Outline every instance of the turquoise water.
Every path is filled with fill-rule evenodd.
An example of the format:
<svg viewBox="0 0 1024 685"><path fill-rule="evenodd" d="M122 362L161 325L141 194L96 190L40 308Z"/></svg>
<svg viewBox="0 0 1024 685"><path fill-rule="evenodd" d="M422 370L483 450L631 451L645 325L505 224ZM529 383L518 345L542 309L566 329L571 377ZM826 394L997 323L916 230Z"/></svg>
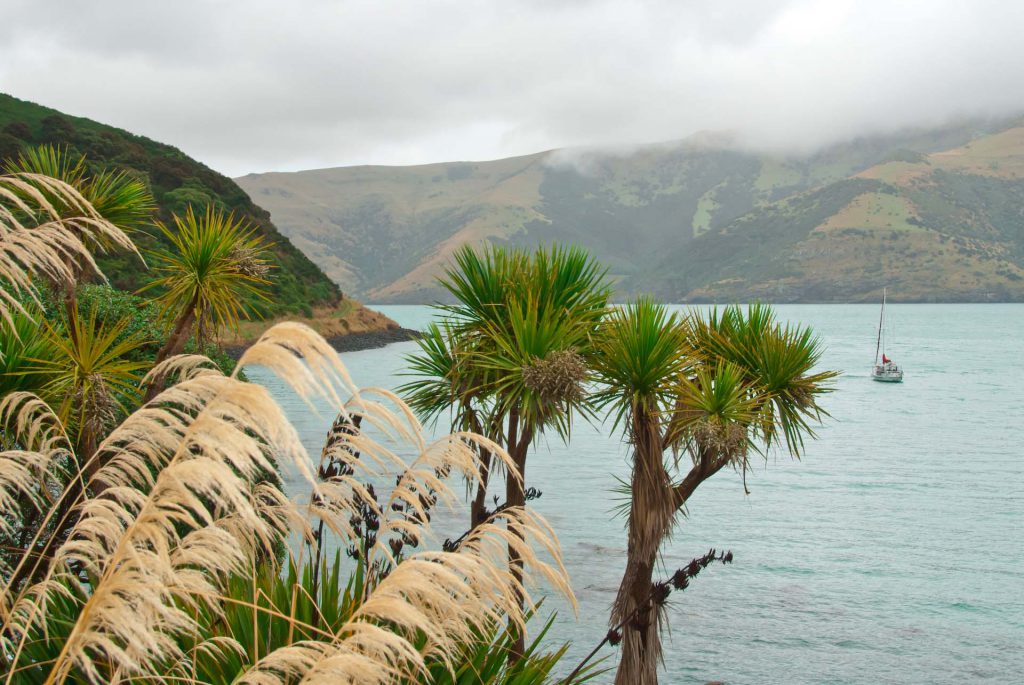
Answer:
<svg viewBox="0 0 1024 685"><path fill-rule="evenodd" d="M669 611L671 631L665 642L665 683L700 683L715 679L733 683L961 683L967 681L1019 682L1024 668L1024 341L1024 305L891 305L889 354L907 371L902 385L875 384L867 377L873 357L877 307L856 305L778 306L779 316L815 327L826 345L823 366L844 372L825 405L832 415L800 463L780 454L757 467L745 496L739 475L723 472L704 485L691 500L689 515L665 553L666 573L712 547L734 551L734 565L709 567L684 593L676 593ZM624 524L613 516L615 477L628 475L626 447L599 427L579 425L568 448L555 437L540 443L530 457L529 485L544 491L535 504L557 530L579 603L579 619L557 601L544 608L561 607L555 636L575 643L565 663L569 668L601 639L625 558ZM359 385L396 387L409 342L345 355L344 360ZM311 449L317 453L332 416L314 414L282 390L278 393ZM421 327L431 316L426 307L380 307L405 327Z"/></svg>

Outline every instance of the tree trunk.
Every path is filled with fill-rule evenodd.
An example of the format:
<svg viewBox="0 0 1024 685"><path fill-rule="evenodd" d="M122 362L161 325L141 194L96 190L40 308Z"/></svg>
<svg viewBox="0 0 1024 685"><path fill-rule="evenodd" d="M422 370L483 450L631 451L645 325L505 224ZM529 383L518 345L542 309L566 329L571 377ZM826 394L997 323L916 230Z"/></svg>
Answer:
<svg viewBox="0 0 1024 685"><path fill-rule="evenodd" d="M480 458L481 462L480 480L478 484L476 494L471 505L471 523L470 530L474 529L486 520L487 516L486 501L487 492L492 472L495 465L495 455L489 450L478 447L481 452ZM492 440L500 440L499 435L502 419L492 417L486 432L474 412L471 419L470 429L477 434L485 435Z"/></svg>
<svg viewBox="0 0 1024 685"><path fill-rule="evenodd" d="M657 685L657 669L662 654L658 626L658 608L652 600L653 575L658 549L670 530L678 505L669 475L664 467L659 422L656 415L639 409L634 413L632 431L634 447L628 534L627 566L612 610L612 626L622 625L622 653L615 681L616 685Z"/></svg>
<svg viewBox="0 0 1024 685"><path fill-rule="evenodd" d="M93 482L93 478L99 470L103 464L99 459L93 459L99 445L99 437L96 432L96 427L86 414L89 412L83 412L81 420L82 429L76 454L86 482L90 487L94 496L102 493L107 488L103 483Z"/></svg>
<svg viewBox="0 0 1024 685"><path fill-rule="evenodd" d="M615 680L615 685L656 685L658 681L657 668L661 653L660 637L658 631L657 608L651 600L651 592L653 581L653 571L657 552L647 555L629 554L626 570L616 603L623 621L628 616L634 617L622 627L621 657Z"/></svg>
<svg viewBox="0 0 1024 685"><path fill-rule="evenodd" d="M186 308L178 318L172 331L164 345L158 352L153 366L158 365L167 359L175 355L180 354L188 340L196 315L196 310L194 305ZM153 378L143 399L143 404L151 400L162 391L166 384L164 377Z"/></svg>
<svg viewBox="0 0 1024 685"><path fill-rule="evenodd" d="M519 472L519 479L514 478L509 473L506 478L506 506L511 507L525 507L526 455L533 436L531 427L523 426L520 432L518 409L513 409L509 415L508 447L510 456ZM509 658L510 664L518 661L525 653L525 635L511 619L507 627L513 638ZM523 562L520 555L510 546L508 550L509 569L516 583L521 585L524 577ZM509 524L510 533L521 539L525 539L525 534L516 526ZM521 610L524 604L524 598L521 592L516 591L516 601Z"/></svg>
<svg viewBox="0 0 1024 685"><path fill-rule="evenodd" d="M72 281L63 285L62 292L62 298L67 320L67 335L74 345L78 345L77 332L77 327L78 311L76 291L76 283Z"/></svg>
<svg viewBox="0 0 1024 685"><path fill-rule="evenodd" d="M486 498L493 456L489 450L482 450L481 461L480 480L477 486L476 494L471 506L471 529L478 527L486 518Z"/></svg>

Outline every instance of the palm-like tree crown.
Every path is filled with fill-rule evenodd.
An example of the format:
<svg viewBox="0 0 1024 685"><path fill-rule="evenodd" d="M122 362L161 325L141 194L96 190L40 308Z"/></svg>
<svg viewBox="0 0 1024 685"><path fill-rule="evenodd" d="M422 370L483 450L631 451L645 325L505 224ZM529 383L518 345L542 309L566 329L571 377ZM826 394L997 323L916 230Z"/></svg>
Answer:
<svg viewBox="0 0 1024 685"><path fill-rule="evenodd" d="M814 437L813 425L828 415L818 402L820 396L831 391L831 382L838 372L816 370L822 351L821 343L810 328L779 323L769 305L755 304L744 310L737 305L705 314L696 311L688 318L686 336L691 355L711 377L726 376L710 386L685 377L680 384L681 396L693 402L716 392L721 396L725 392L720 386L727 383L737 405L743 405L741 424L751 432L752 444L766 450L780 444L794 457L800 457L806 437ZM703 413L720 419L736 407L721 406L718 413ZM692 421L692 416L678 415L675 420L683 426Z"/></svg>
<svg viewBox="0 0 1024 685"><path fill-rule="evenodd" d="M602 384L595 401L613 412L617 423L623 423L632 449L633 468L629 485L627 566L612 611L612 624L624 627L622 655L616 678L617 685L655 685L661 649L659 631L664 619L652 579L659 549L671 533L692 494L700 484L730 464L745 475L749 467L749 455L783 444L794 457L800 454L805 436L813 436L811 425L826 414L816 400L828 389L835 372L814 370L822 354L820 344L809 329L778 324L770 308L761 305L691 313L680 320L664 306L642 298L611 314L597 338L594 369ZM680 473L680 460L665 459L667 451L692 457L692 465Z"/></svg>
<svg viewBox="0 0 1024 685"><path fill-rule="evenodd" d="M254 303L267 300L265 289L269 264L266 256L269 246L245 220L211 207L200 217L189 207L185 217L174 216L174 229L158 223L159 228L174 249L156 252L158 277L147 288L159 288L163 291L156 299L168 320L190 309L198 322L200 338L224 328L235 328L240 319L252 316Z"/></svg>
<svg viewBox="0 0 1024 685"><path fill-rule="evenodd" d="M95 306L77 316L72 317L61 326L46 326L46 337L53 353L51 357L36 360L27 370L42 375L47 380L38 393L57 408L57 415L73 435L88 435L95 439L100 437L120 419L130 413L138 399L141 370L147 367L149 363L129 360L129 354L148 342L138 334L125 334L129 320L101 321Z"/></svg>
<svg viewBox="0 0 1024 685"><path fill-rule="evenodd" d="M447 347L451 350L448 374L459 373L460 378L447 386L460 388L461 394L491 401L494 415L505 416L514 409L522 423L540 431L547 425L566 433L573 410L587 407L585 394L577 391L585 379L590 355L590 342L604 313L610 291L603 269L580 248L554 246L533 251L495 247L479 251L467 246L458 251L441 284L456 299L456 304L441 307L447 315ZM431 334L421 344L421 361L441 361L439 338ZM436 394L432 408L421 393L418 407L432 413L451 403L452 394ZM415 373L430 370L413 359Z"/></svg>
<svg viewBox="0 0 1024 685"><path fill-rule="evenodd" d="M602 326L596 340L594 360L594 368L603 385L595 392L595 402L600 407L609 407L614 413L617 424L628 419L640 411L658 413L671 407L678 379L691 362L685 355L686 340L684 327L678 316L649 298L641 297L634 302L612 311Z"/></svg>
<svg viewBox="0 0 1024 685"><path fill-rule="evenodd" d="M123 229L137 228L148 221L156 207L154 198L144 182L123 171L104 170L94 173L90 171L85 157L71 154L69 149L51 145L23 149L16 160L9 160L4 168L8 174L33 174L57 179L74 187L99 215L111 223ZM47 192L48 198L63 215L76 215L80 209L69 203L59 195ZM110 244L103 244L103 248L110 248Z"/></svg>

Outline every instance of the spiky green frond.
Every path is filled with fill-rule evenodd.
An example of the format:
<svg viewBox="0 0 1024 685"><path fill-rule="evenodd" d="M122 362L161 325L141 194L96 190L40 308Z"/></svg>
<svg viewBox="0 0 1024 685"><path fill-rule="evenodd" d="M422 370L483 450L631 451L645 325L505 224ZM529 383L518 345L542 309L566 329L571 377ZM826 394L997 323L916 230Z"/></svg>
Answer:
<svg viewBox="0 0 1024 685"><path fill-rule="evenodd" d="M536 433L548 426L566 435L573 411L590 412L586 396L570 392L561 397L539 391L529 383L530 370L560 354L572 352L586 362L591 355L591 341L604 314L610 291L603 268L580 248L554 245L533 250L495 246L479 249L466 245L454 254L454 263L439 282L456 300L455 304L441 306L446 322L443 331L431 331L421 343L421 352L409 358L413 373L423 379L405 386L406 392L428 403L418 408L431 417L443 410L443 401L454 407L465 406L469 398L492 408L489 416L505 416L514 408L520 419ZM442 377L437 374L448 374L442 385L432 385L428 379ZM436 390L431 403L428 393Z"/></svg>
<svg viewBox="0 0 1024 685"><path fill-rule="evenodd" d="M94 306L59 324L46 324L45 332L47 356L33 359L25 365L24 373L46 379L36 390L54 406L65 425L77 435L91 425L98 436L132 410L139 397L139 385L146 362L130 360L130 354L149 342L139 333L126 333L129 320L107 321L99 318L98 308Z"/></svg>
<svg viewBox="0 0 1024 685"><path fill-rule="evenodd" d="M76 188L84 199L106 220L123 229L135 228L149 221L156 207L154 199L145 182L123 171L104 170L96 173L90 172L85 156L73 155L67 148L51 145L42 145L37 147L24 149L15 160L7 161L6 170L10 174L25 173L42 175L60 180ZM77 211L74 206L62 206L60 198L52 197L62 214Z"/></svg>
<svg viewBox="0 0 1024 685"><path fill-rule="evenodd" d="M159 229L172 246L171 250L161 250L154 253L157 278L143 290L154 288L161 290L156 300L167 319L172 319L187 309L194 308L202 332L206 326L213 333L223 328L235 328L240 320L254 316L256 303L268 300L266 291L269 263L266 256L269 246L246 220L209 206L203 215L197 215L190 206L184 217L174 216L174 229L159 223Z"/></svg>
<svg viewBox="0 0 1024 685"><path fill-rule="evenodd" d="M706 315L696 312L690 317L687 335L690 344L712 367L724 363L733 364L740 370L756 409L756 416L750 426L768 449L781 442L789 453L798 457L802 451L806 437L814 437L813 425L829 414L818 403L820 396L829 392L839 372L817 369L822 353L821 341L810 328L778 322L771 308L765 305L755 304L744 310L737 306L712 311Z"/></svg>
<svg viewBox="0 0 1024 685"><path fill-rule="evenodd" d="M454 407L453 426L472 431L474 422L466 413L478 413L484 409L485 400L473 391L484 383L477 379L479 371L475 371L469 363L471 356L466 351L469 341L456 335L449 323L443 321L441 325L431 322L415 341L420 350L406 356L407 369L404 374L415 379L400 386L399 392L423 421L432 423ZM475 421L479 428L479 417Z"/></svg>
<svg viewBox="0 0 1024 685"><path fill-rule="evenodd" d="M684 354L685 344L684 329L677 315L669 311L667 307L643 296L633 302L611 311L596 337L594 361L594 371L601 383L595 394L595 402L599 407L612 409L617 424L640 409L649 415L655 415L671 406L678 378L691 362Z"/></svg>
<svg viewBox="0 0 1024 685"><path fill-rule="evenodd" d="M44 320L42 310L32 304L27 304L24 311L12 311L7 319L0 318L0 349L3 353L0 357L0 397L5 397L10 393L18 391L39 392L48 382L50 375L49 370L40 368L40 360L54 362L61 353L50 336L40 334L40 322Z"/></svg>

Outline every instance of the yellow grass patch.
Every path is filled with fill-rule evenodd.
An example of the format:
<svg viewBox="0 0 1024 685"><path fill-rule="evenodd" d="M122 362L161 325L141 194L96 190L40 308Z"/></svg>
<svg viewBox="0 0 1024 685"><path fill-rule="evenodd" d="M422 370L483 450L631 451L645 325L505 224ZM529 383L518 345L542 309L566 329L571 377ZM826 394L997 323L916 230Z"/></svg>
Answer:
<svg viewBox="0 0 1024 685"><path fill-rule="evenodd" d="M917 218L916 207L907 199L897 195L879 192L869 192L857 197L845 207L816 228L815 232L829 232L846 229L917 231L924 230L920 227L907 221Z"/></svg>

